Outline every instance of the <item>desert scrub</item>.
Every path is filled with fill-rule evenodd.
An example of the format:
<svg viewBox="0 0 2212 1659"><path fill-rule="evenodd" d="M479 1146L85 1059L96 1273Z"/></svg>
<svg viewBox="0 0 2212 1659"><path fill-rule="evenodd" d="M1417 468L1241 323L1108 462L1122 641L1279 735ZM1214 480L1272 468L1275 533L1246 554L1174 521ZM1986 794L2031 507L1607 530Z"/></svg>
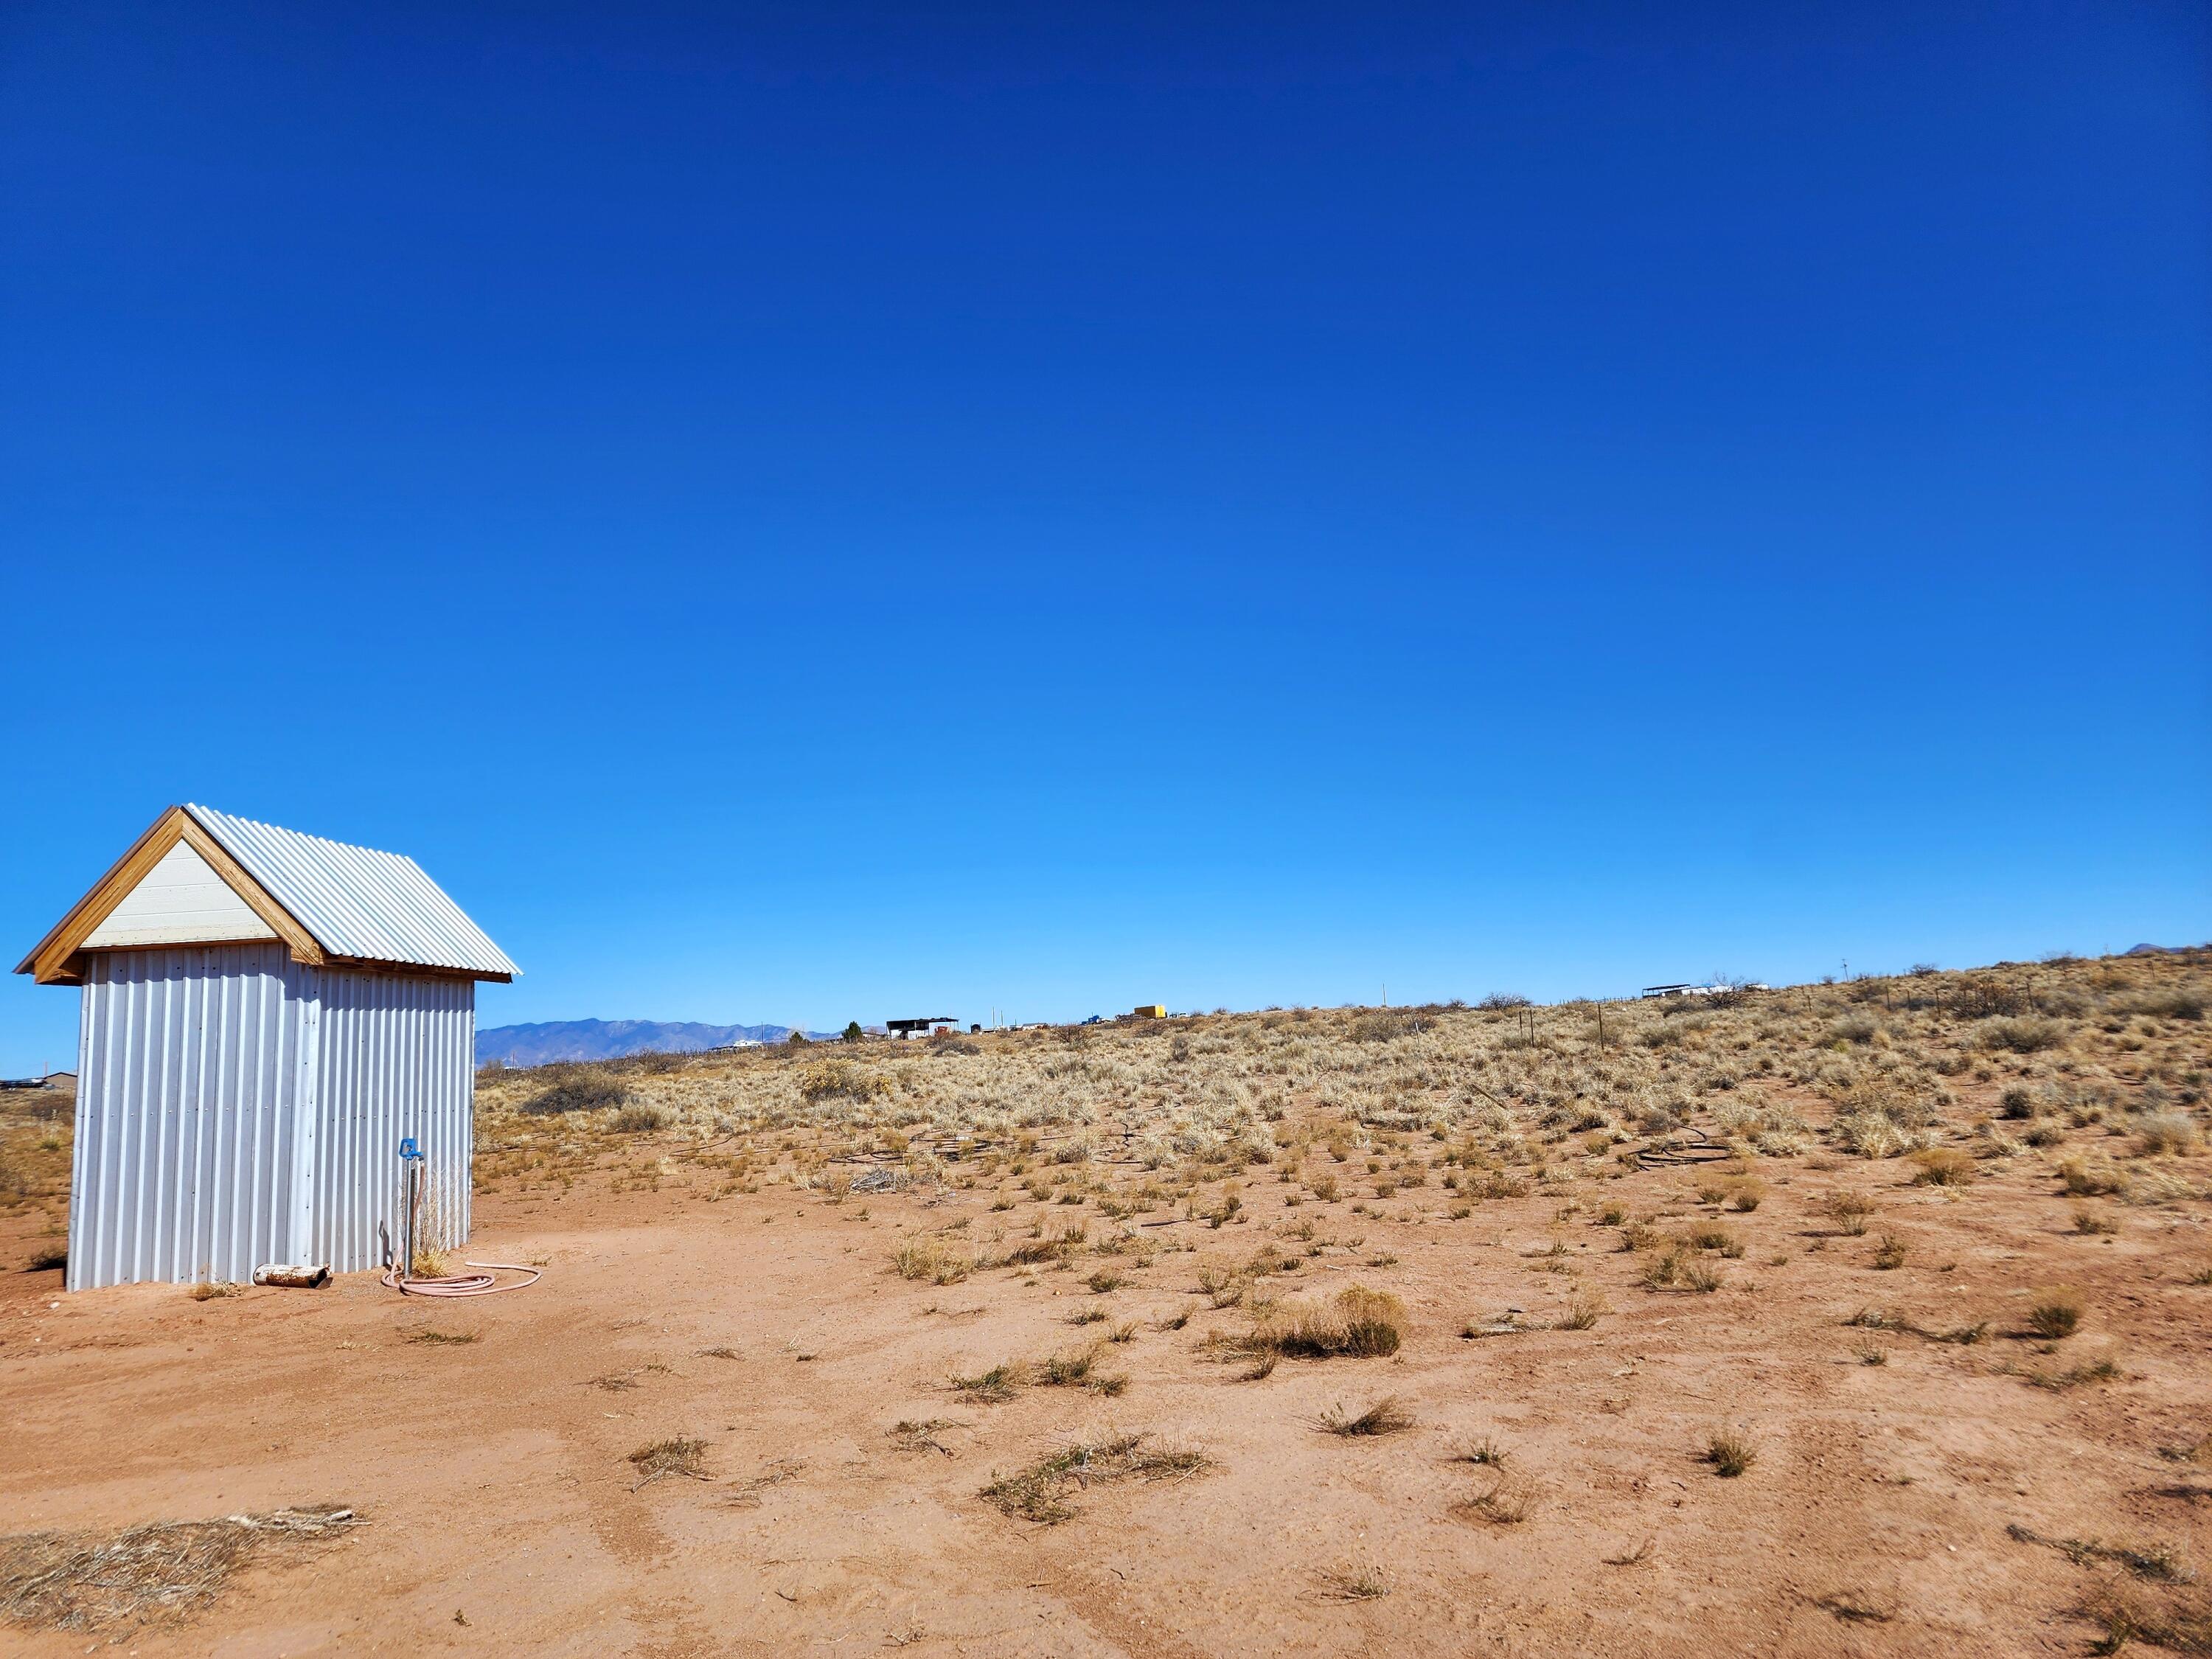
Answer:
<svg viewBox="0 0 2212 1659"><path fill-rule="evenodd" d="M936 1238L918 1238L902 1242L893 1256L893 1267L901 1278L942 1285L961 1281L973 1270L973 1259Z"/></svg>
<svg viewBox="0 0 2212 1659"><path fill-rule="evenodd" d="M1386 1396L1362 1412L1354 1414L1340 1403L1322 1414L1316 1426L1324 1432L1340 1437L1374 1437L1401 1432L1413 1426L1413 1418L1400 1407L1395 1397Z"/></svg>
<svg viewBox="0 0 2212 1659"><path fill-rule="evenodd" d="M2027 1324L2033 1333L2047 1340L2058 1341L2076 1333L2085 1312L2085 1304L2079 1292L2063 1287L2043 1293L2030 1308Z"/></svg>
<svg viewBox="0 0 2212 1659"><path fill-rule="evenodd" d="M1698 1457L1723 1478L1735 1478L1747 1471L1759 1454L1756 1441L1744 1430L1734 1426L1714 1429L1704 1437Z"/></svg>
<svg viewBox="0 0 2212 1659"><path fill-rule="evenodd" d="M797 1080L798 1093L808 1104L817 1106L828 1102L868 1103L877 1101L890 1093L890 1080L868 1072L851 1060L831 1058L808 1065Z"/></svg>
<svg viewBox="0 0 2212 1659"><path fill-rule="evenodd" d="M1978 1170L1974 1159L1968 1154L1955 1148L1927 1148L1913 1153L1911 1160L1917 1167L1911 1179L1913 1184L1952 1187L1964 1186L1973 1179Z"/></svg>
<svg viewBox="0 0 2212 1659"><path fill-rule="evenodd" d="M1246 1348L1294 1358L1386 1357L1398 1352L1407 1328L1406 1309L1397 1296L1354 1284L1326 1302L1298 1298L1268 1310L1245 1340Z"/></svg>
<svg viewBox="0 0 2212 1659"><path fill-rule="evenodd" d="M1078 1513L1068 1500L1073 1492L1128 1479L1155 1480L1194 1476L1212 1468L1211 1461L1193 1449L1147 1445L1148 1436L1139 1432L1095 1442L1074 1443L1015 1474L996 1479L979 1494L1003 1514L1038 1524L1054 1525L1072 1518Z"/></svg>
<svg viewBox="0 0 2212 1659"><path fill-rule="evenodd" d="M1850 1191L1832 1194L1822 1205L1823 1212L1835 1226L1838 1232L1849 1237L1861 1237L1866 1233L1868 1220L1877 1210L1876 1203L1861 1194Z"/></svg>
<svg viewBox="0 0 2212 1659"><path fill-rule="evenodd" d="M631 1099L631 1091L625 1083L592 1066L543 1067L543 1072L553 1073L549 1085L522 1103L520 1112L533 1115L554 1115L620 1107Z"/></svg>

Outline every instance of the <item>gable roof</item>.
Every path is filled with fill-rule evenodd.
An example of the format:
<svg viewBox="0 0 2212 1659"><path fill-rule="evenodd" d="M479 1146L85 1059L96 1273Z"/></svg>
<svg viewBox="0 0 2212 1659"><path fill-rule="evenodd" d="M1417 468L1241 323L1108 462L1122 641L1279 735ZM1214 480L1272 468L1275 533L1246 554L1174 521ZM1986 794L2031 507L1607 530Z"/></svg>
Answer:
<svg viewBox="0 0 2212 1659"><path fill-rule="evenodd" d="M81 982L83 945L104 920L179 841L188 843L288 946L295 959L310 964L386 966L507 981L520 970L411 859L243 819L195 805L168 808L16 969L46 984Z"/></svg>

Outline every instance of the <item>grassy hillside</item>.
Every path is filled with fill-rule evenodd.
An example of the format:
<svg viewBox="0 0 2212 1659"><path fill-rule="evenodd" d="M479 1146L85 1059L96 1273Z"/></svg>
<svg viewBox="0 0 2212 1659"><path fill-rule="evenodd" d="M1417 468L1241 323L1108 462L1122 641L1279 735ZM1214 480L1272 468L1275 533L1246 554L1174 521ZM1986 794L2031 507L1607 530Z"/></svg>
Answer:
<svg viewBox="0 0 2212 1659"><path fill-rule="evenodd" d="M1540 1182L1565 1194L1661 1158L1728 1157L1739 1173L1803 1158L1911 1158L1929 1182L2021 1159L2134 1204L2161 1204L2199 1194L2212 1066L2212 953L2050 962L1668 1001L1472 1008L1291 1010L890 1043L788 1046L734 1055L669 1056L483 1075L480 1180L556 1168L644 1133L664 1158L711 1158L742 1186L772 1179L833 1187L866 1164L896 1167L899 1179L961 1186L1017 1178L1095 1203L1109 1219L1226 1201L1231 1183L1271 1180L1307 1201L1433 1210L1440 1191L1466 1207L1500 1182Z"/></svg>

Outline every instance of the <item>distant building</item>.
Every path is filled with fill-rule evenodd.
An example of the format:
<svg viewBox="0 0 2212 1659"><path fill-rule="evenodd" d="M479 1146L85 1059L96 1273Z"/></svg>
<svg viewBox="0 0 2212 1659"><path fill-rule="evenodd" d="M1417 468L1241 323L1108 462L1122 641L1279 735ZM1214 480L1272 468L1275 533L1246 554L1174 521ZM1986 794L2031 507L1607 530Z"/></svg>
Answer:
<svg viewBox="0 0 2212 1659"><path fill-rule="evenodd" d="M894 1018L885 1021L886 1030L890 1036L902 1040L909 1038L918 1032L933 1033L939 1030L951 1030L957 1026L957 1017L951 1016Z"/></svg>

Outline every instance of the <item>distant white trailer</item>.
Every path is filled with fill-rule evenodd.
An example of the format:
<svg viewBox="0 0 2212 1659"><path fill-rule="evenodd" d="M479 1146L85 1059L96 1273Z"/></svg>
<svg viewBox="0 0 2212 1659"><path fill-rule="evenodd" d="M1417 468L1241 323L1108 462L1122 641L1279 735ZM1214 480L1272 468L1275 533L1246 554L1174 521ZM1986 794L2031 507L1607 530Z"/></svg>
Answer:
<svg viewBox="0 0 2212 1659"><path fill-rule="evenodd" d="M70 1291L137 1281L246 1280L266 1262L319 1263L341 1272L386 1266L403 1251L401 1142L410 1139L425 1159L426 1243L457 1247L470 1231L475 982L510 981L519 969L412 860L189 806L168 808L17 968L40 982L82 988L67 1281Z"/></svg>

